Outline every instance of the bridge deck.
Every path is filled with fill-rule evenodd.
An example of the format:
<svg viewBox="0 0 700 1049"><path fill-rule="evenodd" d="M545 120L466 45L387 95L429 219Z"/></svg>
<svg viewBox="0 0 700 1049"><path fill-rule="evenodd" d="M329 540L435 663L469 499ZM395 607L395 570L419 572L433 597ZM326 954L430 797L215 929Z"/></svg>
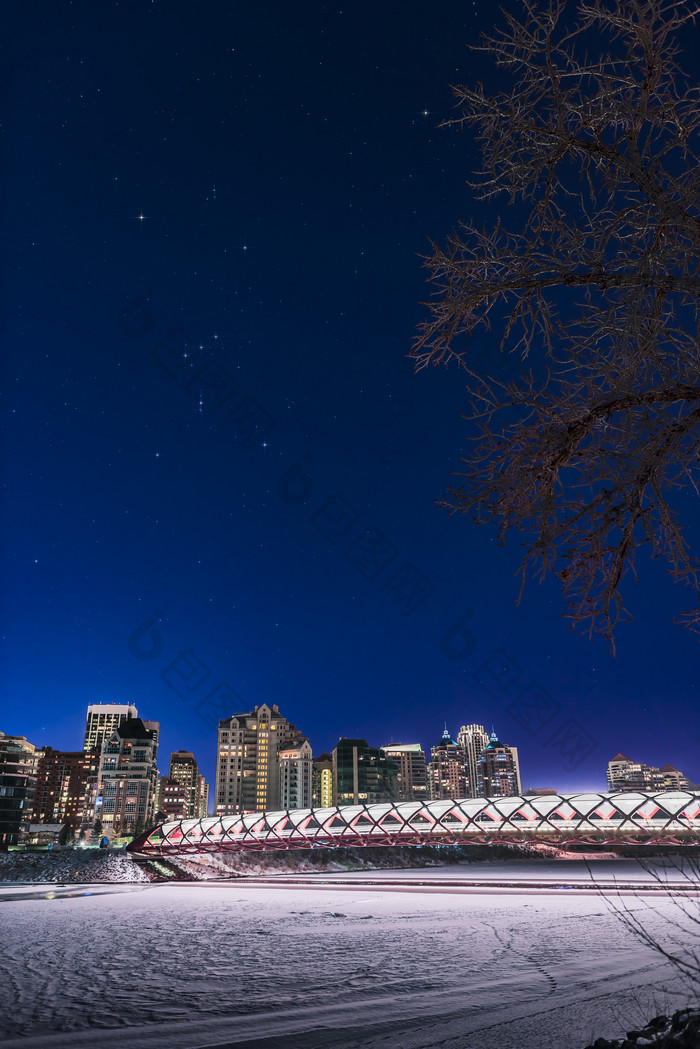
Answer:
<svg viewBox="0 0 700 1049"><path fill-rule="evenodd" d="M428 844L525 844L540 840L554 845L622 843L675 847L700 844L700 792L684 791L621 792L499 798L447 799L422 802L401 802L228 815L169 821L134 840L128 848L143 855L268 851L318 848L416 846Z"/></svg>

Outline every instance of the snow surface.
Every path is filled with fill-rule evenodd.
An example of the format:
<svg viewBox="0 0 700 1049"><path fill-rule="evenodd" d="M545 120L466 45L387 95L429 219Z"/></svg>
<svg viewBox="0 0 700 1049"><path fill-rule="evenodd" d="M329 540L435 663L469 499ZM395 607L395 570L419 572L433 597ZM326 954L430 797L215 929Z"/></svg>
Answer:
<svg viewBox="0 0 700 1049"><path fill-rule="evenodd" d="M132 1049L184 1049L249 1045L261 1049L395 1049L580 1049L600 1036L615 1037L657 1014L690 1005L690 996L658 956L625 934L604 900L595 896L455 895L371 890L359 883L355 891L298 887L252 886L240 881L216 883L1 888L0 1041L5 1049L122 1046ZM662 939L669 937L668 916L679 917L670 899L625 899L626 906L643 909L646 925ZM401 872L402 879L444 879L443 869ZM521 865L506 864L511 878ZM484 877L496 866L485 864Z"/></svg>
<svg viewBox="0 0 700 1049"><path fill-rule="evenodd" d="M129 854L113 850L68 848L48 851L27 852L15 851L0 854L0 885L16 882L30 883L65 882L77 883L110 882L137 882L148 883L151 879L134 863Z"/></svg>

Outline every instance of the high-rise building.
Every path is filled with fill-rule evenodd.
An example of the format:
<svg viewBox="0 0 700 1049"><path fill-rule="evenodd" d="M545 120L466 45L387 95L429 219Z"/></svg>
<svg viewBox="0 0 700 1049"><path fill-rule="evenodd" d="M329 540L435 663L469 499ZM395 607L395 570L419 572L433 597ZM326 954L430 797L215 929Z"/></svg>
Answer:
<svg viewBox="0 0 700 1049"><path fill-rule="evenodd" d="M88 751L95 747L102 746L105 739L110 737L114 728L128 719L138 717L137 708L131 704L108 704L98 703L88 705L85 734L83 750Z"/></svg>
<svg viewBox="0 0 700 1049"><path fill-rule="evenodd" d="M110 838L118 834L138 833L142 828L152 824L155 814L158 787L157 750L153 731L146 729L143 721L138 718L130 718L115 727L103 746L98 777L98 792L96 815L102 822L104 834Z"/></svg>
<svg viewBox="0 0 700 1049"><path fill-rule="evenodd" d="M163 815L169 820L180 819L190 817L189 806L190 788L181 782L168 776L162 776L159 781L158 800L157 808L159 814Z"/></svg>
<svg viewBox="0 0 700 1049"><path fill-rule="evenodd" d="M422 801L428 799L428 781L425 754L420 744L395 744L391 743L382 748L387 755L395 759L398 765L398 799L402 801Z"/></svg>
<svg viewBox="0 0 700 1049"><path fill-rule="evenodd" d="M204 818L208 811L208 786L203 776L199 772L197 762L192 752L180 750L171 753L169 773L169 778L187 787L188 793L188 809L186 813L188 817Z"/></svg>
<svg viewBox="0 0 700 1049"><path fill-rule="evenodd" d="M489 742L480 755L477 765L477 783L479 796L491 798L519 796L522 792L517 748L503 744L498 739L496 733L492 732Z"/></svg>
<svg viewBox="0 0 700 1049"><path fill-rule="evenodd" d="M317 808L328 808L334 805L333 787L333 760L330 754L325 753L313 760L312 783L312 807Z"/></svg>
<svg viewBox="0 0 700 1049"><path fill-rule="evenodd" d="M692 783L683 773L671 764L665 764L660 770L664 779L664 789L669 790L674 790L695 789L696 785Z"/></svg>
<svg viewBox="0 0 700 1049"><path fill-rule="evenodd" d="M313 759L312 750L308 740L300 739L291 742L282 747L279 752L279 762L280 796L279 807L286 810L295 809L310 808L312 803L312 773Z"/></svg>
<svg viewBox="0 0 700 1049"><path fill-rule="evenodd" d="M676 790L692 788L693 785L686 776L673 766L668 764L661 768L635 762L620 753L608 762L607 774L608 788L612 791L623 791Z"/></svg>
<svg viewBox="0 0 700 1049"><path fill-rule="evenodd" d="M477 770L479 757L489 742L489 737L484 726L479 724L468 724L460 727L457 737L457 741L464 753L468 780L466 797L474 798L478 797L478 775Z"/></svg>
<svg viewBox="0 0 700 1049"><path fill-rule="evenodd" d="M160 723L156 721L148 721L144 720L143 722L145 730L151 732L157 753L159 741Z"/></svg>
<svg viewBox="0 0 700 1049"><path fill-rule="evenodd" d="M209 786L201 772L198 776L197 796L198 798L198 811L194 814L204 819L209 813Z"/></svg>
<svg viewBox="0 0 700 1049"><path fill-rule="evenodd" d="M431 748L431 758L428 768L428 777L430 798L435 800L467 797L468 781L465 755L461 746L451 736L446 726L439 744Z"/></svg>
<svg viewBox="0 0 700 1049"><path fill-rule="evenodd" d="M101 748L96 747L86 751L66 752L44 747L39 757L37 771L37 781L32 813L32 824L68 824L76 833L82 829L88 832L93 825Z"/></svg>
<svg viewBox="0 0 700 1049"><path fill-rule="evenodd" d="M22 736L10 735L0 732L0 846L14 845L18 842L21 825L29 822L34 800L40 749Z"/></svg>
<svg viewBox="0 0 700 1049"><path fill-rule="evenodd" d="M215 798L215 815L277 810L279 806L279 751L302 736L299 730L282 716L277 705L262 704L250 712L236 714L219 722Z"/></svg>
<svg viewBox="0 0 700 1049"><path fill-rule="evenodd" d="M333 793L335 804L339 806L377 803L398 800L398 763L393 757L387 756L383 749L370 747L366 740L341 738L332 754L333 766Z"/></svg>

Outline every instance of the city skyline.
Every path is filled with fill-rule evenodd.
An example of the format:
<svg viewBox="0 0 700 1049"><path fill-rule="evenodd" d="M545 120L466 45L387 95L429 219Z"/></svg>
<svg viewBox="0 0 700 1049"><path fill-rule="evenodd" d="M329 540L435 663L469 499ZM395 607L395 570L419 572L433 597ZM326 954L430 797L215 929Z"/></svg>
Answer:
<svg viewBox="0 0 700 1049"><path fill-rule="evenodd" d="M500 800L538 797L546 812L551 812L551 797L584 799L605 794L605 790L567 792L541 783L524 789L517 747L478 723L462 724L455 740L445 724L441 738L426 754L419 742L391 743L376 748L362 738L340 737L332 752L314 756L309 739L273 703L219 720L213 795L193 752L181 748L170 753L168 772L159 769L160 722L141 719L134 704L89 704L86 712L83 750L62 751L0 730L0 849L39 841L96 846L140 837L162 824L191 818L216 820L249 814L333 807L387 805L488 801L487 818L500 819L490 805ZM700 788L672 763L658 768L619 753L608 760L606 790L638 807L641 797L666 792L681 805ZM536 819L526 803L517 819ZM612 810L603 804L595 818L606 819ZM556 818L569 819L566 804Z"/></svg>
<svg viewBox="0 0 700 1049"><path fill-rule="evenodd" d="M207 783L210 803L215 796L218 743L222 726L220 722L212 739L212 752L198 757L182 747L170 748L158 738L160 733L166 741L172 733L168 726L158 722L146 720L144 724L156 731L157 749L159 755L170 754L167 772L165 765L159 767L160 779L166 779L172 774L172 760L179 754L193 758L200 771L211 769L202 774ZM559 793L576 793L588 790L621 789L622 781L610 780L610 768L618 759L638 771L647 769L663 774L671 770L675 777L693 785L695 781L685 768L681 773L678 766L668 762L669 754L662 755L664 765L642 760L635 750L635 758L631 759L620 752L614 757L610 757L602 764L598 782ZM478 783L477 768L478 758L484 747L499 736L492 725L490 734L480 723L463 723L455 734L465 758L465 774L469 782ZM107 712L100 717L100 706L111 712L112 724L116 724L114 711L122 710L121 718L137 716L138 706L132 700L121 703L98 703L87 704L87 716L83 713L83 727L84 751L95 742L95 725L98 720L108 720L110 716ZM455 744L445 721L442 735L427 745L405 733L402 740L393 740L380 744L373 740L366 741L370 746L387 753L393 753L398 762L400 750L420 748L427 764L444 741ZM316 746L312 734L305 735L302 729L290 724L285 740L292 744L299 744L309 740L314 761L320 756L330 754L340 741L354 739L348 734L340 735L334 743L324 748ZM38 751L50 751L73 753L77 756L82 752L70 744L75 742L74 738L68 739L65 746L46 741L39 743L24 732L8 732L3 728L5 735L23 737ZM509 737L506 748L514 753L519 788L542 788L546 783L537 781L534 776L522 776L520 764L521 742ZM250 718L256 718L257 706L243 713ZM275 704L276 717L286 723L286 717L280 714ZM212 803L209 808L215 811L216 805ZM426 797L430 793L426 784ZM551 786L551 777L546 786Z"/></svg>
<svg viewBox="0 0 700 1049"><path fill-rule="evenodd" d="M469 214L489 225L499 208L478 202L464 182L479 161L472 137L439 125L453 114L452 84L499 78L486 57L468 48L494 21L484 5L445 5L431 14L431 26L359 3L341 14L310 5L308 20L280 8L278 31L270 38L262 9L203 11L197 33L183 37L185 6L94 6L73 26L60 5L44 5L39 39L18 8L9 15L18 55L8 87L7 235L16 264L6 280L6 480L4 645L5 729L69 749L86 702L131 700L168 728L167 750L186 745L208 762L218 710L207 724L195 715L201 701L233 694L227 713L267 702L292 711L320 749L329 749L343 733L375 742L411 737L431 746L437 724L479 721L518 742L533 781L554 778L561 790L599 786L610 725L620 726L610 752L626 748L657 764L675 748L675 762L698 781L697 642L670 621L684 606L682 589L669 587L658 564L638 558L640 584L627 586L633 621L618 628L618 655L569 631L556 585L530 583L516 605L519 545L435 507L456 472L466 432L461 384L439 369L415 375L406 356L429 294L419 256ZM683 63L692 76L698 68L698 27L688 23L683 32ZM477 367L502 368L497 342L472 344ZM180 653L191 653L195 677L166 680ZM124 79L121 46L104 55L105 38L134 48L133 73Z"/></svg>

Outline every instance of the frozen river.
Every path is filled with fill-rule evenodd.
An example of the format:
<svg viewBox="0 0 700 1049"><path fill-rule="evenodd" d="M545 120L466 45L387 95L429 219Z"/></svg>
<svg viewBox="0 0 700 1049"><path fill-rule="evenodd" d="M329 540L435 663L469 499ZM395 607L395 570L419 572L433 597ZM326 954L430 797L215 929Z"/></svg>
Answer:
<svg viewBox="0 0 700 1049"><path fill-rule="evenodd" d="M657 1014L688 1005L690 997L659 957L626 934L602 897L564 889L517 890L518 879L563 885L591 880L584 864L489 864L424 870L369 872L357 875L307 877L302 884L201 883L182 885L0 887L3 950L0 954L0 1045L28 1049L116 1046L145 1049L245 1046L257 1049L396 1049L580 1049L599 1036L617 1036ZM663 938L670 932L666 916L679 914L667 897L627 896L617 904L643 911L646 926ZM596 879L636 881L645 876L635 864L601 864ZM474 881L507 883L507 889L480 892Z"/></svg>

